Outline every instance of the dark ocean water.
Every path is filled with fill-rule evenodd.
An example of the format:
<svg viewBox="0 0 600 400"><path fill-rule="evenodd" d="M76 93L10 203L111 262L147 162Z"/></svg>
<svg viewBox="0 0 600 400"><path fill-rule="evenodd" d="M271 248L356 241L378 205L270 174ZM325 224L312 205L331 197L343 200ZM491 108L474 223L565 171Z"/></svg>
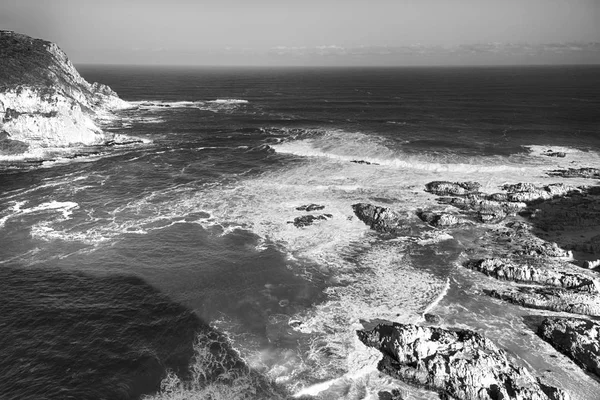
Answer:
<svg viewBox="0 0 600 400"><path fill-rule="evenodd" d="M507 182L550 182L543 172L560 167L600 165L600 67L337 69L209 69L85 66L78 69L87 80L106 83L133 105L106 129L143 139L148 143L95 149L95 154L10 168L15 162L4 162L0 181L0 399L129 399L156 392L169 369L183 380L193 380L198 369L209 372L192 390L202 399L202 388L244 360L251 370L252 380L222 381L248 395L271 380L273 393L316 392L318 382L333 382L327 398L361 398L393 384L381 377L361 381L360 371L369 371L369 361L353 335L363 320L418 321L424 310L437 306L451 324L484 331L536 374L594 400L600 385L564 360L554 361L551 351L521 321L525 311L476 295L476 277L456 271L452 264L463 247L455 240L390 242L381 240L353 216L351 205L364 200L411 212L435 201L421 189L431 180L478 180L488 189ZM303 214L296 206L320 203L333 218L303 229L288 222ZM548 148L569 153L565 160L542 155ZM408 390L414 398L432 398L426 393ZM359 159L380 165L355 164ZM209 345L213 357L201 352Z"/></svg>

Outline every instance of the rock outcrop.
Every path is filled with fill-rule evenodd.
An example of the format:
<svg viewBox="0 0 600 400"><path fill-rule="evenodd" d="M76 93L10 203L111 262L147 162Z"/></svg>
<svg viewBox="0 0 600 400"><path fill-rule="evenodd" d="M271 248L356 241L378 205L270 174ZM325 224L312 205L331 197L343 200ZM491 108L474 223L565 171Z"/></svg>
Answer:
<svg viewBox="0 0 600 400"><path fill-rule="evenodd" d="M588 168L573 168L557 170L554 170L548 173L548 175L566 178L581 178L596 179L600 179L600 169L598 168L586 167Z"/></svg>
<svg viewBox="0 0 600 400"><path fill-rule="evenodd" d="M546 318L538 328L538 335L548 342L554 347L600 378L600 323L588 320L573 318Z"/></svg>
<svg viewBox="0 0 600 400"><path fill-rule="evenodd" d="M23 143L30 148L62 147L81 144L86 145L102 144L108 140L112 140L111 135L103 133L98 124L99 119L110 115L111 110L128 107L128 103L122 100L107 86L98 83L90 84L81 77L65 54L56 44L9 31L0 31L0 132L4 132L3 148L10 146L10 142Z"/></svg>
<svg viewBox="0 0 600 400"><path fill-rule="evenodd" d="M424 222L428 224L437 228L450 228L459 226L468 225L472 224L472 221L458 215L452 213L444 212L437 212L429 210L427 211L421 211L417 212L417 216Z"/></svg>
<svg viewBox="0 0 600 400"><path fill-rule="evenodd" d="M361 221L370 226L371 229L381 233L393 235L412 235L431 229L424 225L421 220L410 214L400 214L388 208L373 205L366 203L360 203L352 205L355 214Z"/></svg>
<svg viewBox="0 0 600 400"><path fill-rule="evenodd" d="M501 290L493 290L487 293L493 297L528 308L548 310L558 312L565 312L584 315L595 316L600 316L600 296L585 291L573 290L568 290L559 288L539 287L519 287L517 288L509 288Z"/></svg>
<svg viewBox="0 0 600 400"><path fill-rule="evenodd" d="M426 184L426 191L439 196L464 196L470 194L478 193L481 186L478 182L458 182L438 181L434 181Z"/></svg>
<svg viewBox="0 0 600 400"><path fill-rule="evenodd" d="M403 381L438 391L443 396L464 400L503 399L541 400L546 399L568 399L567 394L560 389L543 385L526 369L511 362L506 353L489 340L478 333L468 330L450 330L434 327L424 327L413 325L396 323L392 325L381 324L370 331L357 331L359 338L366 345L380 350L384 357L377 367L382 371Z"/></svg>
<svg viewBox="0 0 600 400"><path fill-rule="evenodd" d="M518 282L535 283L544 285L578 290L596 294L600 293L600 282L585 275L574 272L568 272L546 267L543 268L529 265L525 263L517 263L508 259L498 258L487 258L489 259L472 260L465 263L465 267L478 271L498 279L507 280Z"/></svg>
<svg viewBox="0 0 600 400"><path fill-rule="evenodd" d="M321 214L319 215L306 215L300 216L295 218L294 221L290 221L289 223L293 223L295 226L299 228L311 225L318 221L327 220L333 218L333 214Z"/></svg>

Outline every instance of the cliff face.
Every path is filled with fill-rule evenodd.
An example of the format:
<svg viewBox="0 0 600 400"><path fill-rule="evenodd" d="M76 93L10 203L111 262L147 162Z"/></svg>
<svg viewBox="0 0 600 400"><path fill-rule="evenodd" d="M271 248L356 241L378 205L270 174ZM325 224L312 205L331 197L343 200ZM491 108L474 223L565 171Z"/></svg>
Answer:
<svg viewBox="0 0 600 400"><path fill-rule="evenodd" d="M9 31L0 31L0 143L0 154L19 153L28 148L62 147L81 144L86 145L101 144L111 139L111 135L103 133L97 124L98 118L110 115L111 110L128 107L128 103L120 99L117 94L107 86L97 83L91 84L82 78L64 53L56 44Z"/></svg>

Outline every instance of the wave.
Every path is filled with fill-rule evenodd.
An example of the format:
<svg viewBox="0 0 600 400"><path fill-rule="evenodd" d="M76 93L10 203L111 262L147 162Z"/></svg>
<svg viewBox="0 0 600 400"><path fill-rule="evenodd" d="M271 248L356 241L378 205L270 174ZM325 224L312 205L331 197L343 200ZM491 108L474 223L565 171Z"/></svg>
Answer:
<svg viewBox="0 0 600 400"><path fill-rule="evenodd" d="M237 106L249 104L249 100L239 99L216 99L214 100L180 101L150 100L135 101L131 103L136 109L158 111L163 110L187 108L196 108L204 110L215 110L233 108Z"/></svg>
<svg viewBox="0 0 600 400"><path fill-rule="evenodd" d="M358 133L352 133L340 131L327 131L324 135L318 138L301 139L294 141L286 141L271 146L276 152L306 157L318 157L347 162L354 162L379 165L403 169L413 169L437 172L464 172L468 173L489 172L522 171L527 169L520 164L508 165L509 160L504 157L484 157L470 158L446 156L426 155L410 155L402 153L401 149L395 151L384 145L381 139Z"/></svg>
<svg viewBox="0 0 600 400"><path fill-rule="evenodd" d="M8 214L1 218L0 219L0 227L3 227L8 220L17 216L47 212L59 213L62 216L61 220L65 220L69 219L75 209L79 208L79 204L71 201L61 202L53 200L53 201L42 203L36 206L29 208L22 208L28 201L22 201L14 202L13 206L3 212Z"/></svg>

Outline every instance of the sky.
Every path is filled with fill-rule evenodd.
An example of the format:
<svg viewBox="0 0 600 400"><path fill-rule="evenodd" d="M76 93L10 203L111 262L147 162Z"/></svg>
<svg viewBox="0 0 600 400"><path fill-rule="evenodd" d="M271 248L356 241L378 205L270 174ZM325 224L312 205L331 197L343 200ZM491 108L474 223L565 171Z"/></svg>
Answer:
<svg viewBox="0 0 600 400"><path fill-rule="evenodd" d="M5 29L56 42L75 64L118 64L311 66L315 65L342 66L562 64L600 63L600 0L210 0L0 0L0 29Z"/></svg>

